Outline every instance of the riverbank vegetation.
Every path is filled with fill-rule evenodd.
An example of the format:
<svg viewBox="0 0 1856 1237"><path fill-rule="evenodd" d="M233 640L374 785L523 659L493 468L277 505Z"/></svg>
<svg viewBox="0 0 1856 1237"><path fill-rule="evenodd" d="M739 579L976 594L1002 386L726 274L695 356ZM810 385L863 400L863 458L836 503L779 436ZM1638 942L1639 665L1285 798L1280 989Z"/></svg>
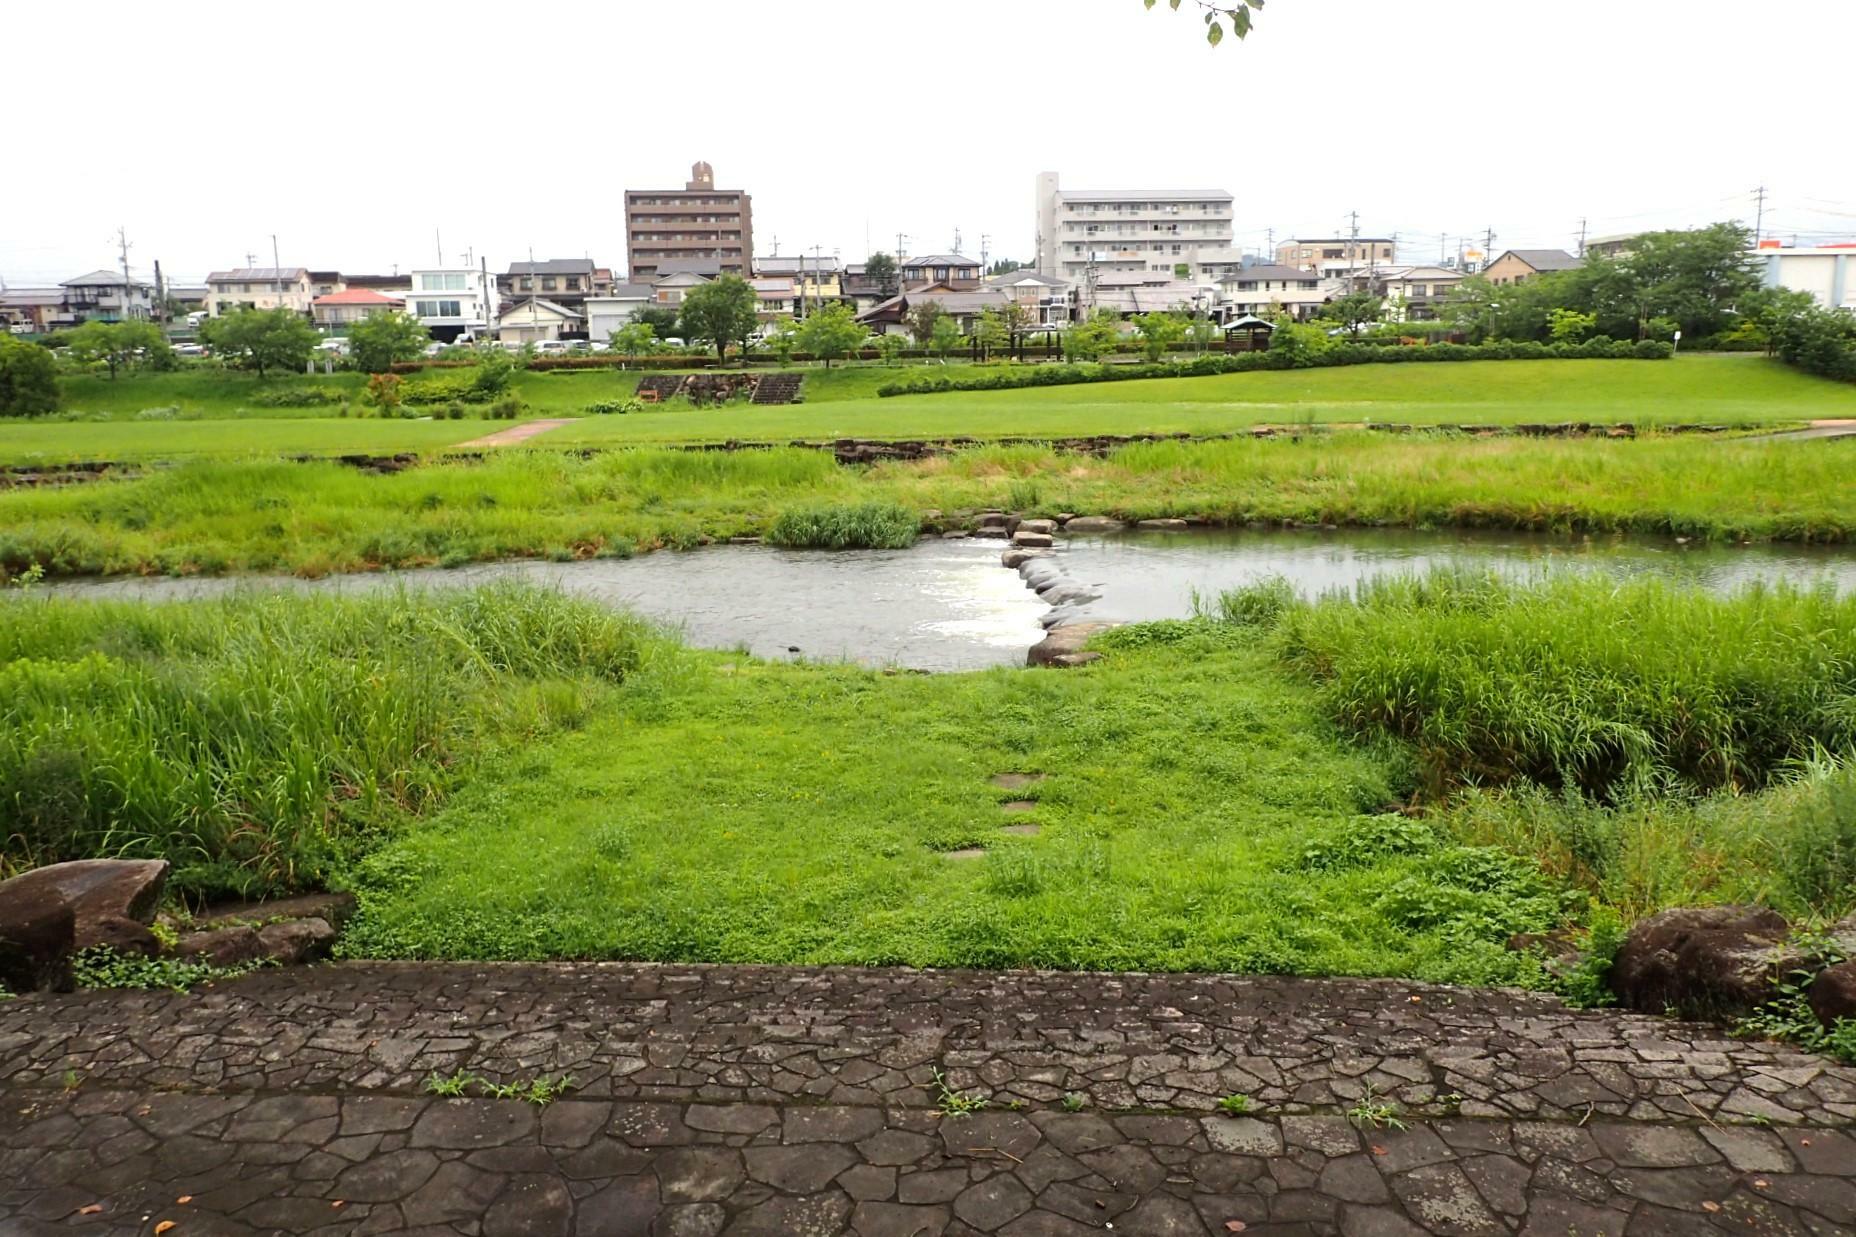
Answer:
<svg viewBox="0 0 1856 1237"><path fill-rule="evenodd" d="M0 801L6 822L0 876L47 862L90 856L167 857L176 864L173 888L189 896L271 894L322 884L359 853L375 829L426 813L485 750L550 734L583 719L606 691L640 666L654 637L627 616L552 594L489 589L457 594L390 593L368 597L249 595L183 604L84 602L27 595L0 602Z"/></svg>
<svg viewBox="0 0 1856 1237"><path fill-rule="evenodd" d="M304 575L540 557L562 559L624 554L744 536L794 536L789 544L827 544L793 532L802 513L830 507L903 507L931 530L961 522L955 512L992 507L1049 515L1064 511L1131 518L1190 517L1239 526L1252 521L1399 527L1486 527L1600 534L1634 532L1721 539L1845 540L1856 533L1856 499L1840 443L1651 438L1632 441L1399 436L1344 433L1316 438L1136 444L1096 457L1027 446L979 447L924 460L844 468L825 452L792 448L731 452L636 449L582 457L550 451L506 451L479 460L439 461L381 476L334 463L200 462L77 486L0 491L0 570L16 573L38 564L49 574L286 571ZM839 526L833 546L902 544L899 519Z"/></svg>

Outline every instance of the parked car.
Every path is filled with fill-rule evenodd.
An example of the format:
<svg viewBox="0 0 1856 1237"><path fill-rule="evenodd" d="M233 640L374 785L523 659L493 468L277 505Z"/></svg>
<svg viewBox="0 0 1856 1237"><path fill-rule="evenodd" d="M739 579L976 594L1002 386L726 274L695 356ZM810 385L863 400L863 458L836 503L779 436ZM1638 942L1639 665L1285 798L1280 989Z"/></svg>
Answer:
<svg viewBox="0 0 1856 1237"><path fill-rule="evenodd" d="M317 348L322 351L345 355L349 349L349 342L347 338L342 336L331 336L322 340L317 344Z"/></svg>
<svg viewBox="0 0 1856 1237"><path fill-rule="evenodd" d="M179 343L172 346L172 351L176 356L185 357L202 357L208 354L205 347L197 343Z"/></svg>
<svg viewBox="0 0 1856 1237"><path fill-rule="evenodd" d="M537 354L560 354L568 352L572 346L571 341L556 339L535 340L534 346Z"/></svg>

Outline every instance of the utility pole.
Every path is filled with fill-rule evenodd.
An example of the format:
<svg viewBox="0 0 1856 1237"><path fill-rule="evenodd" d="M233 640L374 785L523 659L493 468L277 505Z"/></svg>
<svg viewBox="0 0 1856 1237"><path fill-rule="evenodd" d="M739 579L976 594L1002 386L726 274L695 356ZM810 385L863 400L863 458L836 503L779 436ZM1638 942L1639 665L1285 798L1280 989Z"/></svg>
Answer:
<svg viewBox="0 0 1856 1237"><path fill-rule="evenodd" d="M442 245L442 240L439 229L436 226L434 230L435 244L435 248L437 257L437 266L442 269L444 265Z"/></svg>
<svg viewBox="0 0 1856 1237"><path fill-rule="evenodd" d="M1587 237L1587 227L1588 221L1586 217L1582 217L1580 221L1577 255L1581 258L1585 257Z"/></svg>
<svg viewBox="0 0 1856 1237"><path fill-rule="evenodd" d="M989 264L990 248L990 235L983 233L980 239L981 249L981 262L982 276L986 275Z"/></svg>
<svg viewBox="0 0 1856 1237"><path fill-rule="evenodd" d="M958 225L953 229L953 253L959 254L962 247L962 232Z"/></svg>
<svg viewBox="0 0 1856 1237"><path fill-rule="evenodd" d="M822 244L815 243L814 250L813 296L814 312L823 308L822 287Z"/></svg>
<svg viewBox="0 0 1856 1237"><path fill-rule="evenodd" d="M1485 235L1483 257L1483 270L1493 261L1493 242L1496 235L1492 227L1486 228Z"/></svg>
<svg viewBox="0 0 1856 1237"><path fill-rule="evenodd" d="M1442 265L1446 262L1447 256L1447 233L1440 233L1439 264Z"/></svg>
<svg viewBox="0 0 1856 1237"><path fill-rule="evenodd" d="M123 306L125 312L129 305L130 295L129 290L131 283L130 268L128 258L128 252L130 245L126 238L126 229L119 225L119 248L121 267L124 279Z"/></svg>
<svg viewBox="0 0 1856 1237"><path fill-rule="evenodd" d="M251 268L255 266L255 253L248 251L245 255L247 262L247 269Z"/></svg>
<svg viewBox="0 0 1856 1237"><path fill-rule="evenodd" d="M155 290L155 298L154 315L158 323L165 325L167 319L166 306L166 299L162 271L160 262L157 258L153 263Z"/></svg>
<svg viewBox="0 0 1856 1237"><path fill-rule="evenodd" d="M1763 238L1763 219L1767 188L1762 184L1756 188L1755 192L1757 200L1755 239L1756 247Z"/></svg>
<svg viewBox="0 0 1856 1237"><path fill-rule="evenodd" d="M273 242L273 265L274 269L281 269L281 264L279 256L278 241L276 234L271 234L271 238Z"/></svg>

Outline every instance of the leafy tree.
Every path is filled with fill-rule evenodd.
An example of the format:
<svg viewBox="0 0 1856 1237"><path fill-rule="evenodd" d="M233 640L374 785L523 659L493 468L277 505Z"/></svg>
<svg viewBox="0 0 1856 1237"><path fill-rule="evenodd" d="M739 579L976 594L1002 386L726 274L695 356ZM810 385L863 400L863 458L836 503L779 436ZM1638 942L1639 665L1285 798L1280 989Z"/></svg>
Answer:
<svg viewBox="0 0 1856 1237"><path fill-rule="evenodd" d="M1185 320L1177 314L1169 312L1151 312L1134 317L1133 324L1139 337L1144 358L1151 362L1157 362L1176 345L1185 339L1187 331Z"/></svg>
<svg viewBox="0 0 1856 1237"><path fill-rule="evenodd" d="M752 285L737 275L723 274L708 282L692 289L684 297L679 318L684 336L692 340L706 341L714 345L719 360L725 360L729 345L742 345L758 324L758 299Z"/></svg>
<svg viewBox="0 0 1856 1237"><path fill-rule="evenodd" d="M799 346L797 327L791 315L783 315L772 322L764 338L764 346L773 353L781 367L790 367L793 357Z"/></svg>
<svg viewBox="0 0 1856 1237"><path fill-rule="evenodd" d="M633 322L649 325L653 330L656 338L661 340L678 335L679 317L676 309L666 306L648 306L636 311L633 316Z"/></svg>
<svg viewBox="0 0 1856 1237"><path fill-rule="evenodd" d="M320 338L313 326L299 314L286 307L267 310L239 309L205 321L201 327L202 340L234 365L255 370L261 380L270 369L300 370L307 365Z"/></svg>
<svg viewBox="0 0 1856 1237"><path fill-rule="evenodd" d="M890 366L899 365L902 352L906 349L908 341L906 336L896 333L884 332L875 336L875 344L884 364Z"/></svg>
<svg viewBox="0 0 1856 1237"><path fill-rule="evenodd" d="M1187 314L1186 337L1196 350L1202 352L1216 341L1220 332L1218 325L1204 310L1195 308Z"/></svg>
<svg viewBox="0 0 1856 1237"><path fill-rule="evenodd" d="M798 329L797 336L800 349L824 360L827 369L833 360L847 355L861 346L870 334L866 327L856 321L853 309L841 302L834 302L812 313Z"/></svg>
<svg viewBox="0 0 1856 1237"><path fill-rule="evenodd" d="M368 316L351 327L348 335L350 354L357 367L364 371L377 374L387 372L395 362L416 360L430 341L429 332L415 316L401 311L388 311Z"/></svg>
<svg viewBox="0 0 1856 1237"><path fill-rule="evenodd" d="M113 381L119 370L143 362L154 368L169 368L160 358L171 358L171 348L163 332L152 322L136 319L107 322L93 319L85 322L70 332L68 346L72 358L80 364L105 364Z"/></svg>
<svg viewBox="0 0 1856 1237"><path fill-rule="evenodd" d="M1817 309L1817 301L1810 293L1781 287L1761 287L1742 297L1737 306L1741 319L1725 338L1739 342L1751 343L1766 348L1769 354L1774 350L1777 336L1791 320Z"/></svg>
<svg viewBox="0 0 1856 1237"><path fill-rule="evenodd" d="M1317 357L1332 346L1332 342L1320 327L1286 321L1276 323L1270 337L1269 354L1285 366L1295 368L1313 365Z"/></svg>
<svg viewBox="0 0 1856 1237"><path fill-rule="evenodd" d="M973 332L974 338L984 354L989 354L993 351L1008 346L1011 335L999 309L989 307L982 310Z"/></svg>
<svg viewBox="0 0 1856 1237"><path fill-rule="evenodd" d="M1084 318L1073 322L1063 333L1062 341L1064 354L1067 358L1093 361L1113 351L1121 339L1119 316L1113 310L1097 309Z"/></svg>
<svg viewBox="0 0 1856 1237"><path fill-rule="evenodd" d="M1359 291L1341 295L1323 305L1317 315L1321 318L1339 323L1353 335L1358 336L1361 326L1379 320L1385 306L1383 298L1370 292Z"/></svg>
<svg viewBox="0 0 1856 1237"><path fill-rule="evenodd" d="M60 401L56 360L47 348L0 333L0 416L37 416L55 411Z"/></svg>
<svg viewBox="0 0 1856 1237"><path fill-rule="evenodd" d="M659 348L656 329L652 323L637 318L609 332L609 345L612 350L626 356L649 356Z"/></svg>
<svg viewBox="0 0 1856 1237"><path fill-rule="evenodd" d="M1007 301L998 308L999 320L1010 340L1027 330L1032 325L1030 313L1025 306L1013 301Z"/></svg>
<svg viewBox="0 0 1856 1237"><path fill-rule="evenodd" d="M365 391L365 400L380 410L381 417L398 417L404 398L403 379L398 375L388 372L375 372L368 382Z"/></svg>
<svg viewBox="0 0 1856 1237"><path fill-rule="evenodd" d="M1813 301L1811 305L1777 320L1771 330L1775 349L1782 359L1805 370L1825 377L1856 382L1856 316L1843 311L1822 309Z"/></svg>
<svg viewBox="0 0 1856 1237"><path fill-rule="evenodd" d="M929 341L929 345L938 356L945 360L947 356L961 341L963 337L958 323L951 315L941 315L934 320Z"/></svg>
<svg viewBox="0 0 1856 1237"><path fill-rule="evenodd" d="M1222 42L1225 32L1225 23L1229 22L1231 33L1240 39L1245 38L1253 26L1252 11L1260 12L1264 6L1264 0L1237 0L1237 4L1225 0L1193 0L1202 12L1208 43L1215 48ZM1171 9L1177 11L1181 6L1181 0L1167 0ZM1156 0L1142 0L1148 10L1155 8Z"/></svg>
<svg viewBox="0 0 1856 1237"><path fill-rule="evenodd" d="M892 294L898 289L898 267L895 259L886 253L879 251L868 256L865 265L865 274L887 293Z"/></svg>
<svg viewBox="0 0 1856 1237"><path fill-rule="evenodd" d="M1571 309L1556 307L1549 312L1549 337L1555 342L1580 343L1595 331L1597 322L1596 315Z"/></svg>
<svg viewBox="0 0 1856 1237"><path fill-rule="evenodd" d="M905 325L918 346L927 347L933 339L937 322L946 316L946 310L936 301L930 300L917 303L911 307L905 318Z"/></svg>
<svg viewBox="0 0 1856 1237"><path fill-rule="evenodd" d="M987 269L987 275L1002 275L1024 269L1024 264L1016 260L1003 258L994 261Z"/></svg>

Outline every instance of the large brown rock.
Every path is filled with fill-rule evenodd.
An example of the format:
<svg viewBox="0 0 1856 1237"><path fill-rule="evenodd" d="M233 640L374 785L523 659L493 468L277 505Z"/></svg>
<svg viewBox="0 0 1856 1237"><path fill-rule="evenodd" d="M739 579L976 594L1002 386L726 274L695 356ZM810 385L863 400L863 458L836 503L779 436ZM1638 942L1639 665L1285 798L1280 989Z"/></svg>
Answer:
<svg viewBox="0 0 1856 1237"><path fill-rule="evenodd" d="M1778 912L1754 905L1671 909L1643 919L1632 927L1612 966L1609 982L1621 1005L1656 1014L1672 1008L1690 1016L1731 1017L1749 1012L1776 997L1776 980L1802 960L1786 943L1790 927Z"/></svg>
<svg viewBox="0 0 1856 1237"><path fill-rule="evenodd" d="M0 899L0 982L9 992L20 993L42 989L67 990L71 985L70 958L74 933L74 914L70 904L49 887L39 887Z"/></svg>
<svg viewBox="0 0 1856 1237"><path fill-rule="evenodd" d="M1083 646L1092 635L1117 625L1109 622L1077 622L1052 628L1043 640L1028 651L1026 664L1034 666L1074 667L1095 659L1095 655L1084 654Z"/></svg>
<svg viewBox="0 0 1856 1237"><path fill-rule="evenodd" d="M1847 961L1828 968L1818 975L1807 990L1807 996L1813 1012L1827 1028L1840 1019L1856 1019L1856 961Z"/></svg>

